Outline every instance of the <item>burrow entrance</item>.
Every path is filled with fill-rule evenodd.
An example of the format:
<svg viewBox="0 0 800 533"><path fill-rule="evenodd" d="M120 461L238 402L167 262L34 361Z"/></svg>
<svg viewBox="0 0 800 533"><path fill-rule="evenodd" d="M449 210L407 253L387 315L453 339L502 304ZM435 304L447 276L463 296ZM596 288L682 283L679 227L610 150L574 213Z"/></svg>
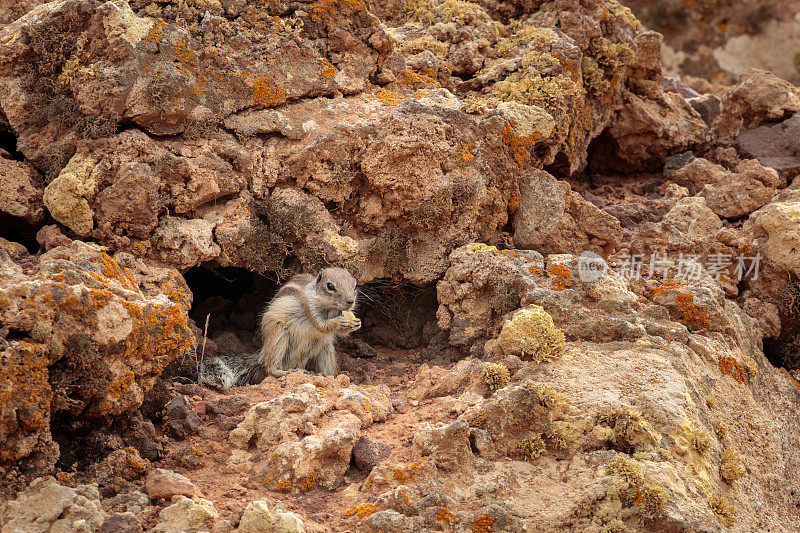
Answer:
<svg viewBox="0 0 800 533"><path fill-rule="evenodd" d="M190 316L197 326L218 349L231 353L253 353L261 347L261 340L258 332L261 312L287 279L279 279L275 276L260 275L243 268L205 265L188 270L184 276L194 298ZM336 346L345 371L348 358L369 358L379 346L392 350L411 350L425 347L438 332L435 315L438 304L434 285L420 287L391 280L377 280L360 286L355 313L362 321L362 328L351 336L354 342L343 340Z"/></svg>
<svg viewBox="0 0 800 533"><path fill-rule="evenodd" d="M764 354L775 367L782 367L800 376L800 278L793 276L778 295L778 304L781 323L781 332L777 339L764 341Z"/></svg>

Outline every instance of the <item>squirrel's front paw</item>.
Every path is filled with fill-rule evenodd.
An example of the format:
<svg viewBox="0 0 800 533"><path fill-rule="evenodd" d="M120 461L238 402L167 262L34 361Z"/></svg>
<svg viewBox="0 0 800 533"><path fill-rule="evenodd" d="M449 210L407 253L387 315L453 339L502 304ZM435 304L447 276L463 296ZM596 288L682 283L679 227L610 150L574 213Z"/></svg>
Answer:
<svg viewBox="0 0 800 533"><path fill-rule="evenodd" d="M361 326L361 320L355 316L352 312L347 311L343 311L341 315L338 317L339 323L340 328L347 331L354 331L358 330Z"/></svg>

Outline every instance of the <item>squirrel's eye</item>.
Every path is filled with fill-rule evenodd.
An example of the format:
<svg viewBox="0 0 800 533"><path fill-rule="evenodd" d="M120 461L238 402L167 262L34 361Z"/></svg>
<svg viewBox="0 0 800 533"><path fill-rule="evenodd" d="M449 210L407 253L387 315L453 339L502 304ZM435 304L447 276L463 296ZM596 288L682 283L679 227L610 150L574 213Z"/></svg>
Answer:
<svg viewBox="0 0 800 533"><path fill-rule="evenodd" d="M329 282L327 284L327 288L328 290L333 292L336 290L334 284Z"/></svg>

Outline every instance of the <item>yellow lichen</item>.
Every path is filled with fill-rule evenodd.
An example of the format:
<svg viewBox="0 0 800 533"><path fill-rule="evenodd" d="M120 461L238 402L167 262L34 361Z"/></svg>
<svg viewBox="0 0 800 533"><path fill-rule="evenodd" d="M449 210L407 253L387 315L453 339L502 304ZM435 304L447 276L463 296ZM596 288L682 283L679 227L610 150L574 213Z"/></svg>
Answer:
<svg viewBox="0 0 800 533"><path fill-rule="evenodd" d="M551 386L531 380L526 380L523 387L533 392L537 395L539 403L549 409L554 410L566 405L570 402L566 397Z"/></svg>
<svg viewBox="0 0 800 533"><path fill-rule="evenodd" d="M516 355L523 359L538 362L542 362L548 359L556 359L562 357L566 349L565 337L562 331L555 327L551 316L540 306L533 304L517 311L503 325L498 340L499 345L506 355Z"/></svg>
<svg viewBox="0 0 800 533"><path fill-rule="evenodd" d="M598 418L598 425L608 427L613 430L613 438L609 439L615 448L622 451L630 452L638 449L651 447L656 443L657 437L651 425L637 409L616 408L602 413Z"/></svg>
<svg viewBox="0 0 800 533"><path fill-rule="evenodd" d="M517 443L517 451L522 457L528 460L532 460L537 458L546 451L546 446L541 433L537 433L527 438L522 440Z"/></svg>
<svg viewBox="0 0 800 533"><path fill-rule="evenodd" d="M492 391L505 387L510 383L510 374L508 369L504 364L490 363L484 363L482 369L483 377L489 388Z"/></svg>
<svg viewBox="0 0 800 533"><path fill-rule="evenodd" d="M738 453L732 448L727 448L722 451L720 459L720 474L722 478L729 483L732 483L745 475L746 471L742 463L743 463Z"/></svg>
<svg viewBox="0 0 800 533"><path fill-rule="evenodd" d="M642 517L647 520L653 520L661 514L669 501L669 495L666 490L659 486L648 482L643 472L643 464L625 454L617 454L606 465L606 472L613 480L614 493L619 495L621 501L625 501L637 507Z"/></svg>
<svg viewBox="0 0 800 533"><path fill-rule="evenodd" d="M669 495L664 489L656 485L650 484L645 484L637 489L635 504L639 506L642 517L648 520L652 520L662 514L664 509L669 501Z"/></svg>
<svg viewBox="0 0 800 533"><path fill-rule="evenodd" d="M504 56L515 47L525 46L529 46L530 43L535 43L538 49L550 44L556 37L552 29L533 26L526 26L519 30L509 37L501 38L495 45L493 49L494 54L499 57Z"/></svg>
<svg viewBox="0 0 800 533"><path fill-rule="evenodd" d="M601 528L600 533L625 533L627 530L624 523L620 518L614 518L610 520Z"/></svg>
<svg viewBox="0 0 800 533"><path fill-rule="evenodd" d="M401 41L396 45L395 49L399 52L411 55L420 53L427 50L431 52L440 59L445 60L450 46L450 44L445 42L439 41L432 37L426 36Z"/></svg>
<svg viewBox="0 0 800 533"><path fill-rule="evenodd" d="M715 434L720 441L724 440L727 434L728 426L722 422L717 419L714 423L714 430Z"/></svg>
<svg viewBox="0 0 800 533"><path fill-rule="evenodd" d="M563 450L567 448L569 444L575 440L575 437L570 423L565 421L555 421L551 423L551 427L547 437L549 443L556 449Z"/></svg>
<svg viewBox="0 0 800 533"><path fill-rule="evenodd" d="M606 470L609 475L617 476L625 483L626 487L635 487L644 483L644 477L642 471L643 468L641 463L625 454L619 453L614 456L606 465Z"/></svg>
<svg viewBox="0 0 800 533"><path fill-rule="evenodd" d="M466 251L471 254L483 252L497 253L498 249L494 246L490 246L483 243L471 243L466 246Z"/></svg>
<svg viewBox="0 0 800 533"><path fill-rule="evenodd" d="M690 425L684 426L687 434L687 439L694 450L703 455L710 447L710 440L707 434L700 429L695 428Z"/></svg>
<svg viewBox="0 0 800 533"><path fill-rule="evenodd" d="M428 0L404 0L402 8L402 13L408 21L425 23L426 24L432 24L436 18L433 12L433 4Z"/></svg>
<svg viewBox="0 0 800 533"><path fill-rule="evenodd" d="M467 25L479 23L490 18L479 4L462 0L444 0L441 4L442 10L449 21L456 22L463 25Z"/></svg>
<svg viewBox="0 0 800 533"><path fill-rule="evenodd" d="M708 505L717 518L724 526L729 527L733 526L735 523L736 511L734 506L725 498L719 495L712 493L708 493L707 498Z"/></svg>

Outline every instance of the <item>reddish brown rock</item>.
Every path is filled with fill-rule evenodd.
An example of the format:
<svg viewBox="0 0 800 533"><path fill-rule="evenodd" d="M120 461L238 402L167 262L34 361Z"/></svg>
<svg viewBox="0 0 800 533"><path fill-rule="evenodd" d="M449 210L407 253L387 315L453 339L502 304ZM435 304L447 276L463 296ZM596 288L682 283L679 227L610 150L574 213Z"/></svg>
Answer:
<svg viewBox="0 0 800 533"><path fill-rule="evenodd" d="M362 436L356 442L353 451L353 458L356 465L359 469L365 472L369 472L376 466L388 458L391 453L391 448L387 445Z"/></svg>
<svg viewBox="0 0 800 533"><path fill-rule="evenodd" d="M606 169L624 173L636 171L659 169L668 156L687 150L706 146L711 138L710 131L700 115L693 109L682 95L671 92L664 92L662 84L663 78L660 61L661 36L653 32L645 32L637 37L637 56L632 66L633 74L628 81L627 88L622 97L623 104L612 120L610 126L595 143L592 165L599 170Z"/></svg>
<svg viewBox="0 0 800 533"><path fill-rule="evenodd" d="M740 76L738 83L722 94L720 106L721 114L714 125L722 141L730 143L742 132L758 127L765 123L784 120L800 110L800 95L796 87L769 72L753 69L749 69Z"/></svg>
<svg viewBox="0 0 800 533"><path fill-rule="evenodd" d="M137 409L160 371L176 357L185 353L194 341L187 324L191 297L183 279L176 283L177 272L143 265L132 257L119 254L113 259L96 246L77 241L68 246L51 249L23 270L6 256L0 269L0 322L19 333L18 337L3 343L0 385L5 392L0 398L0 435L6 443L0 462L0 468L8 469L16 462L38 472L45 470L55 462L59 452L51 440L49 424L52 414L67 410L73 415L90 419L126 415ZM163 295L164 291L173 296L174 301Z"/></svg>
<svg viewBox="0 0 800 533"><path fill-rule="evenodd" d="M790 181L800 172L800 145L797 141L800 137L800 114L795 114L791 117L779 123L766 125L740 133L736 138L736 149L745 157L757 159L762 165L775 169L785 180Z"/></svg>
<svg viewBox="0 0 800 533"><path fill-rule="evenodd" d="M757 160L747 160L739 162L734 172L729 172L723 167L701 158L694 158L690 156L681 164L676 159L667 164L666 175L680 185L686 186L691 193L705 197L707 205L714 213L723 218L740 218L751 213L769 202L781 182L779 175L775 170L762 166ZM683 165L675 169L674 164Z"/></svg>
<svg viewBox="0 0 800 533"><path fill-rule="evenodd" d="M43 227L36 233L36 239L45 251L47 251L60 246L67 246L71 243L73 239L66 235L62 228L57 225L48 225Z"/></svg>
<svg viewBox="0 0 800 533"><path fill-rule="evenodd" d="M123 513L115 513L108 517L99 528L98 533L142 533L143 529L141 524L134 514L129 512Z"/></svg>
<svg viewBox="0 0 800 533"><path fill-rule="evenodd" d="M20 219L30 224L40 223L44 215L44 207L42 201L43 185L41 176L29 165L23 162L0 158L0 214Z"/></svg>
<svg viewBox="0 0 800 533"><path fill-rule="evenodd" d="M522 179L520 185L520 203L512 218L514 233L514 242L517 248L536 250L545 253L572 253L577 255L587 250L606 254L613 252L621 243L622 235L620 223L615 217L585 200L577 192L573 192L567 182L557 180L544 170L528 172Z"/></svg>
<svg viewBox="0 0 800 533"><path fill-rule="evenodd" d="M201 496L200 492L194 484L189 479L182 475L169 470L159 468L155 468L148 472L145 484L146 491L151 500L160 499L170 500L174 495L180 495L188 497Z"/></svg>
<svg viewBox="0 0 800 533"><path fill-rule="evenodd" d="M164 409L164 415L167 427L174 438L181 440L197 433L201 425L202 421L189 402L186 396L181 395L173 398L168 402Z"/></svg>

